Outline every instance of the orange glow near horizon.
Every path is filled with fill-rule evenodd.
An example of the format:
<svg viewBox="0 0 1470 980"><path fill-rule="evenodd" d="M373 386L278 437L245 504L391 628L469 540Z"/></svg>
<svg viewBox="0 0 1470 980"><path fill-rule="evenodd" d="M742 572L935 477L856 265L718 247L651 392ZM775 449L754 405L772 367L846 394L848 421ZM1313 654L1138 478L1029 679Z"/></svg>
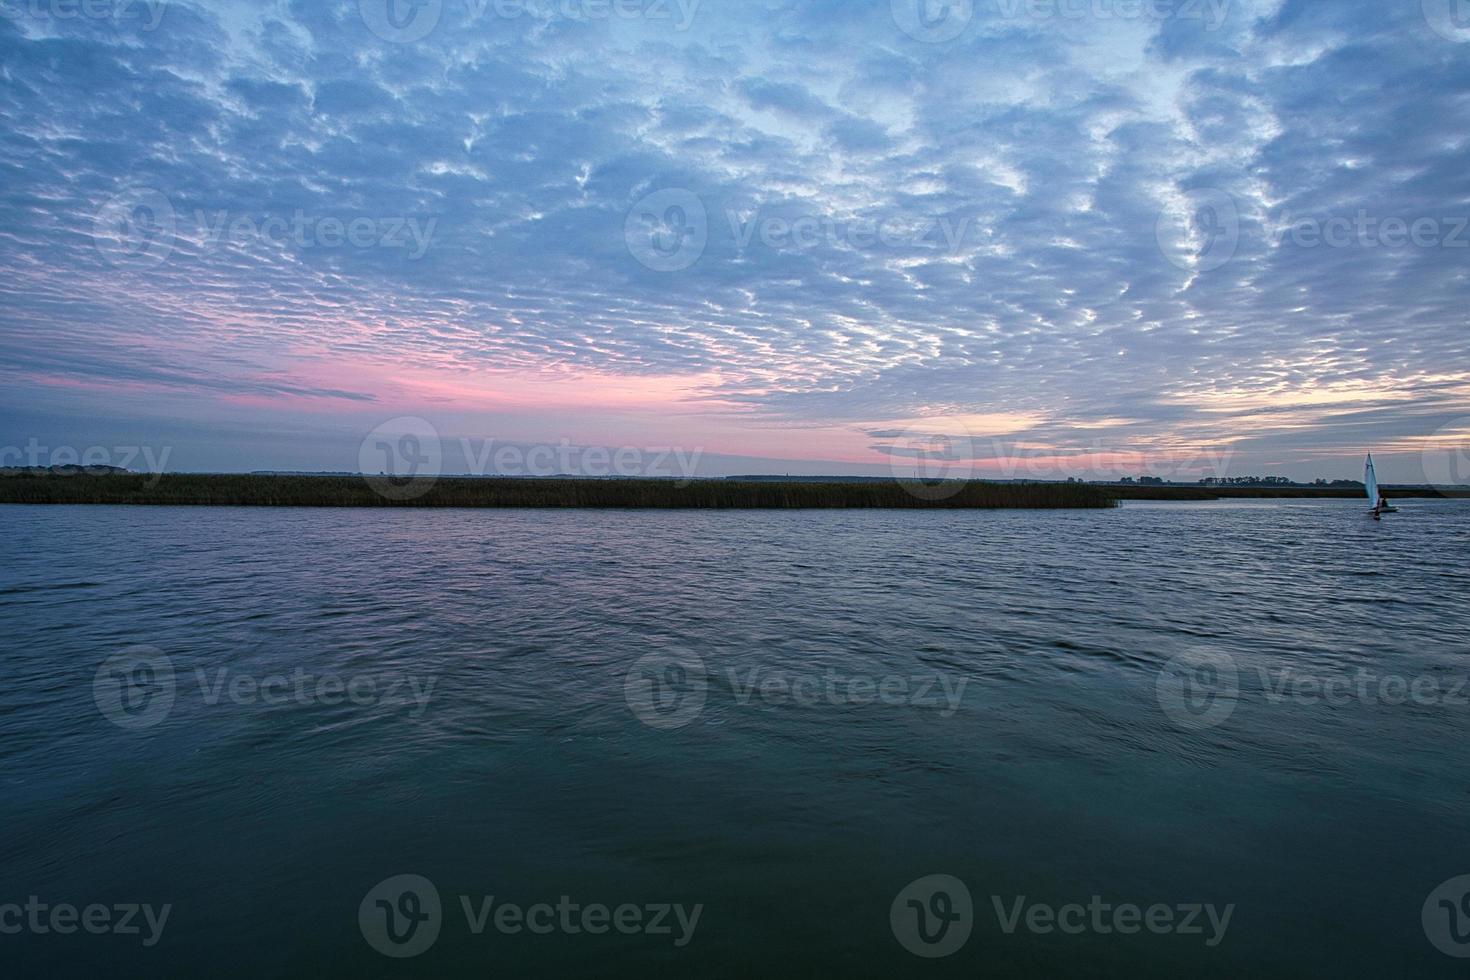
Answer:
<svg viewBox="0 0 1470 980"><path fill-rule="evenodd" d="M1233 390L1168 396L1166 402L1191 405L1199 415L1166 426L1118 416L1094 419L1054 418L1041 411L980 411L959 409L869 421L784 419L718 393L728 380L720 373L632 375L558 365L522 370L468 367L458 361L393 364L375 356L348 356L296 349L274 366L234 379L235 390L214 393L209 402L234 422L247 412L308 414L367 429L390 418L413 415L432 420L447 439L474 438L696 449L706 453L783 462L902 468L913 466L913 455L889 455L878 448L889 443L911 451L933 437L948 437L970 473L996 478L1193 470L1218 472L1240 442L1267 434L1312 429L1338 410L1406 400L1410 396L1383 383L1358 382L1270 391ZM39 386L102 395L123 392L157 401L198 394L200 387L186 378L177 382L38 374L26 379ZM1421 452L1432 440L1422 436L1365 440L1364 446L1384 454ZM1082 433L1110 430L1115 438L1079 437L1069 444L1035 437L1034 432L1049 425ZM1341 456L1345 446L1295 449L1296 458ZM1467 382L1459 375L1435 379L1453 393Z"/></svg>

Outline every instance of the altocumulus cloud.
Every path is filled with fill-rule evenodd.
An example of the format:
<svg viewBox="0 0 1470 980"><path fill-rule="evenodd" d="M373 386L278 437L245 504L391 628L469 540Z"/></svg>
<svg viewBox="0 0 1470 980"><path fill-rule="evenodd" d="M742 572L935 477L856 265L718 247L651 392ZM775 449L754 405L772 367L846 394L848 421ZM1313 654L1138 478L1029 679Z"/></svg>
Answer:
<svg viewBox="0 0 1470 980"><path fill-rule="evenodd" d="M1104 438L1111 447L1214 445L1318 470L1322 452L1407 444L1470 411L1470 374L1463 334L1470 279L1470 236L1454 223L1470 214L1470 43L1419 2L1262 0L1155 5L1155 16L1115 16L1114 5L981 3L934 38L904 27L901 2L522 3L513 10L477 0L387 5L370 0L117 4L109 16L62 16L68 4L14 0L1 5L0 184L0 348L8 364L3 401L63 426L95 397L134 426L157 410L207 419L223 397L239 422L273 396L395 411L391 399L356 364L476 378L480 372L557 368L598 377L695 378L691 401L772 431L815 426L854 431L878 460L904 420L1005 415L1020 420L999 436L1068 453ZM693 205L637 215L638 203L667 190ZM1291 233L1337 220L1354 229L1330 242ZM1396 220L1436 235L1385 234ZM646 255L698 248L662 265Z"/></svg>

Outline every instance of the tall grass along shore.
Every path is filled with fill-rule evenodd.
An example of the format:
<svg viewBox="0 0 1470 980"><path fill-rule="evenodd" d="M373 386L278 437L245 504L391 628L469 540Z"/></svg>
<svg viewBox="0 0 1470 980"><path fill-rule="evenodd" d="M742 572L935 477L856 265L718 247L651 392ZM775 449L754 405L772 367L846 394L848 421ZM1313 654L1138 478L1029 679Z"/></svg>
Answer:
<svg viewBox="0 0 1470 980"><path fill-rule="evenodd" d="M1061 484L1010 485L973 482L938 485L909 485L898 481L821 483L714 480L679 481L647 479L603 480L599 479L445 478L415 482L357 476L38 473L0 474L0 503L325 507L709 509L868 508L916 509L1105 508L1115 506L1115 498L1103 488Z"/></svg>
<svg viewBox="0 0 1470 980"><path fill-rule="evenodd" d="M447 477L414 481L344 474L163 475L67 468L52 470L0 470L0 504L87 504L208 506L492 508L737 509L849 508L892 509L1016 509L1111 508L1120 500L1207 501L1231 498L1358 498L1362 491L1294 486L1277 488L1168 486L1101 484L952 482L927 484L888 479L709 479L701 480ZM1470 496L1470 488L1385 487L1390 498Z"/></svg>

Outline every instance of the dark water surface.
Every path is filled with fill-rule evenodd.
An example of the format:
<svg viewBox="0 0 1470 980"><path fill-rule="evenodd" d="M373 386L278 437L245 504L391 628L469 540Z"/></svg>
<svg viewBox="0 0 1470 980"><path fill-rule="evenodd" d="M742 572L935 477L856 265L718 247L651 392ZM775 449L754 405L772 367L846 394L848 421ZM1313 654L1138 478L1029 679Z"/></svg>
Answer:
<svg viewBox="0 0 1470 980"><path fill-rule="evenodd" d="M1470 907L1426 899L1470 868L1470 608L1470 502L1404 502L1402 514L1374 524L1355 501L1133 505L1114 512L408 512L3 507L0 578L0 903L171 907L155 946L140 912L140 934L0 933L0 974L7 976L1179 976L1461 976L1468 966L1432 943L1470 953ZM535 919L551 932L470 927L460 898L480 904L605 906L650 925L659 905L702 906L691 930L586 933L579 912ZM1001 923L1020 906L1165 905L1180 926L1191 904L1231 910L1227 927L1119 934L1109 913L1072 931ZM405 874L430 880L441 901L438 938L414 959L382 956L382 881ZM931 939L944 912L959 917L932 947L916 938L920 916L899 893L926 875L952 875L970 894L916 885ZM401 881L383 889L402 936L413 906ZM933 952L970 926L969 940L945 959L919 959L903 943Z"/></svg>

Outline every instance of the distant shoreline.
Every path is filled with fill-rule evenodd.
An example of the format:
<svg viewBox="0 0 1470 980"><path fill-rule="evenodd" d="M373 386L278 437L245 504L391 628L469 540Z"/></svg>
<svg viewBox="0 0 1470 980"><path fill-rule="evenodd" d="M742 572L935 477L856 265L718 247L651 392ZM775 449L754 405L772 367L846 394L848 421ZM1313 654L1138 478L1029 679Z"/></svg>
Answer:
<svg viewBox="0 0 1470 980"><path fill-rule="evenodd" d="M395 480L380 476L158 475L78 472L65 474L0 474L0 504L400 508L806 509L1058 509L1115 507L1116 498L1101 488L1075 484L1020 485L979 483L927 485L897 481L821 483L714 480L475 478Z"/></svg>
<svg viewBox="0 0 1470 980"><path fill-rule="evenodd" d="M1333 499L1362 500L1367 507L1366 491L1339 488L1300 486L1268 487L1248 486L1214 486L1197 488L1181 486L1123 486L1111 484L1091 484L1113 494L1117 499L1147 501L1245 499ZM1391 500L1404 499L1470 499L1470 488L1440 488L1429 486L1385 486L1380 491Z"/></svg>
<svg viewBox="0 0 1470 980"><path fill-rule="evenodd" d="M1225 499L1305 498L1359 499L1362 491L1321 487L1201 487L1122 484L956 482L924 483L897 480L711 479L702 480L464 477L410 480L358 475L256 474L242 475L95 473L81 471L44 473L0 472L0 504L388 508L805 509L1094 509L1115 507L1119 501L1209 501ZM1470 496L1470 489L1441 491L1432 487L1385 487L1390 499Z"/></svg>

